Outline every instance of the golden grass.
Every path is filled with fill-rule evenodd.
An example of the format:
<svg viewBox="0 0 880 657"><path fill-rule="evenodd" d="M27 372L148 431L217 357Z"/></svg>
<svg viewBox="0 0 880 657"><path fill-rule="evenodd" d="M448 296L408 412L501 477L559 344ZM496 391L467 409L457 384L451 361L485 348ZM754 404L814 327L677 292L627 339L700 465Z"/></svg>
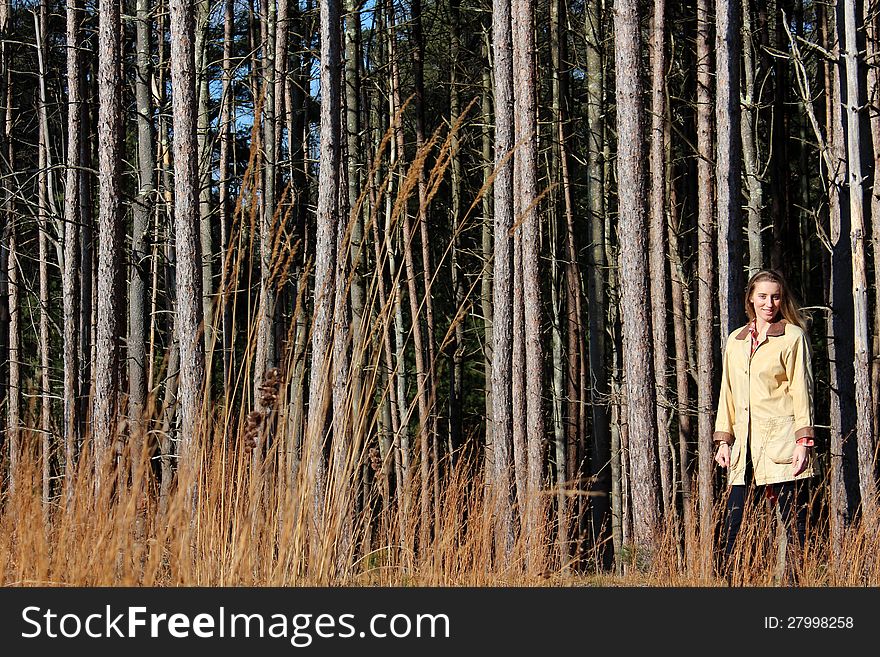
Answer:
<svg viewBox="0 0 880 657"><path fill-rule="evenodd" d="M527 572L523 543L517 545L511 560L493 559L493 521L485 512L480 469L464 460L447 476L432 538L426 549L417 549L412 538L403 541L394 505L379 511L349 507L356 539L340 561L339 543L324 546L326 552L311 560L302 483L276 487L275 463L270 453L261 477L254 477L249 453L241 447L227 454L219 439L204 455L195 504L183 485L173 488L165 515L160 512L155 486L142 490L129 479L111 491L97 492L91 472L80 471L70 506L65 507L63 494L53 501L45 525L41 499L40 462L29 449L22 460L18 491L3 498L0 513L0 584L7 586L632 586L671 587L740 586L756 587L790 585L780 575L777 524L761 503L744 520L741 543L726 579L702 570L697 527L678 529L672 521L665 523L654 558L648 567L627 566L614 573L565 568L548 540L539 572ZM798 586L829 587L875 586L880 582L876 538L857 528L850 529L838 558L829 549L826 527L812 527ZM404 535L417 536L417 500ZM339 528L325 527L326 535L339 535ZM343 564L315 570L314 563Z"/></svg>

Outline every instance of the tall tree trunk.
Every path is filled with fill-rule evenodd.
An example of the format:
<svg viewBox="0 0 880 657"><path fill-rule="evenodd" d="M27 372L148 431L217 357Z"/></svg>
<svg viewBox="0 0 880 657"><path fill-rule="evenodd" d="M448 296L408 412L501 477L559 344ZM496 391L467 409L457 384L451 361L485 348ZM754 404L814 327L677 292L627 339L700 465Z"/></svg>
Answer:
<svg viewBox="0 0 880 657"><path fill-rule="evenodd" d="M539 265L540 249L540 227L537 207L537 125L534 35L534 0L512 0L514 111L515 170L518 175L514 182L514 205L516 221L521 222L522 264L524 322L526 419L528 463L525 518L526 546L530 570L535 573L544 561L542 552L544 507L542 496L544 427L542 394L543 390L543 357L541 341L542 315Z"/></svg>
<svg viewBox="0 0 880 657"><path fill-rule="evenodd" d="M866 228L864 219L861 156L861 133L859 109L862 105L859 89L859 67L855 0L843 0L843 31L838 24L839 37L845 45L843 56L846 71L845 90L847 160L847 181L849 190L850 236L852 252L852 285L854 305L854 331L856 422L860 489L863 517L867 527L873 527L876 520L877 504L877 489L875 477L875 437L873 431L873 408L870 383L870 349L868 323L868 286L865 257Z"/></svg>
<svg viewBox="0 0 880 657"><path fill-rule="evenodd" d="M562 65L565 34L561 29L562 3L557 0L551 0L549 9L550 17L550 52L552 81L551 90L552 134L549 173L551 179L562 180L561 195L555 189L551 194L550 213L551 299L552 306L553 418L556 503L556 539L561 567L566 571L570 560L568 540L569 529L567 491L572 484L569 480L569 442L574 443L574 424L577 372L576 341L577 323L573 318L574 300L570 284L574 260L570 246L573 236L569 230L570 208L570 191L563 173L567 174L563 112L564 75ZM563 332L566 328L569 339L567 353L568 369L564 361L563 346ZM561 259L560 249L565 254ZM569 261L564 266L561 261Z"/></svg>
<svg viewBox="0 0 880 657"><path fill-rule="evenodd" d="M234 365L232 326L232 304L229 298L233 287L230 257L232 253L230 247L233 207L230 190L232 158L234 147L233 141L234 121L233 117L235 92L233 77L232 46L235 34L234 13L234 0L223 0L224 12L224 26L221 99L219 134L220 147L218 167L218 186L219 198L218 202L220 233L220 251L223 268L221 275L221 293L218 298L220 304L223 364L223 390L229 392L231 384Z"/></svg>
<svg viewBox="0 0 880 657"><path fill-rule="evenodd" d="M208 71L213 62L207 62L207 46L211 8L210 0L194 0L194 68L197 108L196 123L197 145L196 163L198 179L197 196L198 200L200 256L201 295L203 327L201 336L206 365L206 390L210 390L210 385L214 350L216 345L216 328L214 306L215 301L213 271L214 255L212 237L212 199L213 143L209 126L210 114L209 105L210 99Z"/></svg>
<svg viewBox="0 0 880 657"><path fill-rule="evenodd" d="M514 534L513 501L514 493L512 475L513 416L511 383L512 373L513 290L512 285L513 240L510 234L514 219L512 150L514 145L512 36L511 31L511 0L493 0L492 21L492 38L494 73L495 140L494 145L495 178L493 187L494 209L493 316L493 343L491 384L493 393L492 451L494 480L492 490L495 524L496 558L502 563L509 558L513 550Z"/></svg>
<svg viewBox="0 0 880 657"><path fill-rule="evenodd" d="M129 283L129 329L127 345L128 380L129 389L128 414L131 437L131 452L135 485L141 485L141 455L145 438L144 414L147 396L146 325L148 262L149 254L147 240L151 216L155 206L155 141L153 135L153 113L150 83L152 78L151 63L151 11L148 0L136 0L136 49L135 95L137 107L138 191L132 207L132 250Z"/></svg>
<svg viewBox="0 0 880 657"><path fill-rule="evenodd" d="M11 498L17 491L20 474L21 431L21 389L20 366L21 333L19 273L14 195L12 187L7 182L4 186L3 208L4 220L4 239L7 250L7 272L9 323L9 375L7 401L6 442L8 453L8 491ZM0 71L5 77L0 83L4 88L5 111L3 132L4 158L5 162L4 173L10 176L15 170L15 151L12 138L14 126L12 83L12 74L8 41L3 41L0 45ZM0 34L7 35L9 16L9 4L4 0L0 0Z"/></svg>
<svg viewBox="0 0 880 657"><path fill-rule="evenodd" d="M198 157L196 133L196 74L193 44L194 32L193 7L185 0L170 0L172 110L174 131L174 209L177 287L175 329L179 342L181 368L179 383L180 414L181 422L180 466L186 477L194 474L202 438L202 406L205 387L205 360L202 337L203 330L201 260L199 225L199 198ZM185 485L194 485L194 480L184 478Z"/></svg>
<svg viewBox="0 0 880 657"><path fill-rule="evenodd" d="M717 253L720 309L720 344L724 344L727 337L743 320L741 297L744 286L742 273L741 198L740 86L741 50L740 0L716 0L716 115L717 119L716 162L718 249Z"/></svg>
<svg viewBox="0 0 880 657"><path fill-rule="evenodd" d="M80 198L81 136L82 125L81 118L82 91L80 45L81 4L79 0L69 0L66 10L67 78L67 146L65 180L63 241L64 255L62 278L63 308L63 361L64 365L63 404L64 480L65 504L69 505L73 499L73 490L76 450L79 437L78 388L78 357L80 289L77 279L87 274L79 269Z"/></svg>
<svg viewBox="0 0 880 657"><path fill-rule="evenodd" d="M761 211L763 203L763 188L758 169L758 135L757 130L759 98L756 98L756 79L758 72L754 52L754 41L752 31L752 23L751 0L742 0L742 21L744 85L742 100L741 134L744 172L748 194L748 211L747 230L749 250L748 273L750 277L763 268L763 243L761 229Z"/></svg>
<svg viewBox="0 0 880 657"><path fill-rule="evenodd" d="M621 309L623 324L623 347L627 408L627 421L634 528L633 540L637 548L645 550L649 560L656 546L659 521L657 492L659 476L654 439L656 432L656 400L652 362L642 356L650 352L650 318L645 235L647 226L645 185L642 86L640 78L640 57L639 12L636 0L616 0L614 25L617 108L618 156L617 172L620 189L628 191L619 195L619 210Z"/></svg>
<svg viewBox="0 0 880 657"><path fill-rule="evenodd" d="M99 241L97 294L97 322L95 346L95 383L92 431L92 450L96 473L96 484L100 489L104 484L112 448L117 439L118 401L122 296L121 291L122 216L120 171L121 163L121 95L122 89L120 4L111 0L99 0L98 67L98 105Z"/></svg>
<svg viewBox="0 0 880 657"><path fill-rule="evenodd" d="M704 567L708 567L712 548L713 490L712 419L714 411L712 394L713 386L713 363L714 343L711 323L706 319L713 316L713 291L714 273L712 245L714 241L712 200L714 195L711 165L712 139L711 65L709 52L709 13L708 0L697 0L697 180L698 213L697 316L702 319L697 322L697 349L698 477L700 520L700 543L703 547Z"/></svg>
<svg viewBox="0 0 880 657"><path fill-rule="evenodd" d="M877 3L865 2L863 17L866 34L866 55L868 63L867 72L870 134L872 139L873 159L870 212L872 231L872 245L874 277L875 282L873 303L874 313L874 320L871 355L871 386L872 400L880 399L880 311L880 286L876 286L876 281L880 281L880 110L880 61L880 36L878 32ZM875 439L880 432L880 413L874 412L872 416L872 426Z"/></svg>
<svg viewBox="0 0 880 657"><path fill-rule="evenodd" d="M356 422L360 423L366 408L363 369L368 341L366 335L364 274L367 267L367 254L365 241L363 203L358 211L358 203L364 184L363 175L367 162L363 155L363 143L361 139L361 15L357 0L346 0L345 45L345 95L346 129L347 211L344 215L350 227L350 243L348 254L351 270L350 294L352 359L351 364L351 412ZM358 433L364 433L359 427Z"/></svg>
<svg viewBox="0 0 880 657"><path fill-rule="evenodd" d="M46 0L40 0L39 13L34 15L37 40L39 103L38 109L39 123L38 150L38 199L39 301L40 403L41 468L42 472L42 507L44 524L48 527L49 515L51 447L51 389L49 373L50 364L49 319L48 227L50 215L54 214L50 205L54 186L51 174L51 160L49 150L49 127L46 92L46 64L48 53L46 42L48 34L48 8Z"/></svg>
<svg viewBox="0 0 880 657"><path fill-rule="evenodd" d="M339 217L338 208L341 132L340 118L341 96L340 53L341 47L340 0L327 0L320 5L320 82L322 93L320 116L320 164L318 185L317 232L315 247L315 294L309 398L305 455L306 479L307 490L311 497L313 516L310 525L310 558L315 565L322 556L324 523L325 478L324 445L327 432L327 416L331 403L331 390L328 382L331 371L334 308L338 282L335 278L335 270Z"/></svg>
<svg viewBox="0 0 880 657"><path fill-rule="evenodd" d="M258 102L262 119L262 128L259 135L262 159L262 202L259 223L259 248L260 264L259 297L257 305L257 339L254 359L253 398L256 411L264 414L269 410L262 405L262 389L268 371L275 365L275 346L273 338L275 309L275 285L271 277L273 261L273 246L276 229L276 201L275 104L275 53L276 7L275 0L261 0L261 15L262 93ZM267 428L264 422L261 440L253 450L253 462L256 473L261 468Z"/></svg>
<svg viewBox="0 0 880 657"><path fill-rule="evenodd" d="M481 108L483 127L481 133L481 147L483 182L483 190L481 208L483 271L481 279L481 298L484 321L485 340L484 355L484 372L486 384L486 411L485 464L486 482L490 487L495 478L494 469L494 451L495 435L493 374L494 346L493 263L493 238L494 224L492 202L492 196L488 190L494 167L492 153L492 135L489 127L492 123L492 97L493 91L491 71L488 64L490 44L489 28L483 23L483 58Z"/></svg>
<svg viewBox="0 0 880 657"><path fill-rule="evenodd" d="M667 390L667 310L668 306L665 239L666 210L665 185L665 151L666 97L665 80L666 58L666 0L654 0L650 43L651 63L651 116L649 166L651 174L650 183L649 257L650 277L650 302L653 345L653 363L657 398L656 411L658 450L660 472L662 509L667 513L674 514L672 473L671 468L672 454L669 427L669 398Z"/></svg>

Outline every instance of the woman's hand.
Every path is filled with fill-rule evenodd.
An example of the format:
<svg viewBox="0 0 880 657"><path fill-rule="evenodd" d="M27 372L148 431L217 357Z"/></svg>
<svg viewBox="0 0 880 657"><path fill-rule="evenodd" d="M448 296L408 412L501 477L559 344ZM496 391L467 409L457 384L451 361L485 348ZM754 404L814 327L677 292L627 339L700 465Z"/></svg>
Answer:
<svg viewBox="0 0 880 657"><path fill-rule="evenodd" d="M718 465L723 468L728 468L730 463L730 447L728 443L721 441L715 455L715 460Z"/></svg>
<svg viewBox="0 0 880 657"><path fill-rule="evenodd" d="M804 445L796 445L793 457L793 467L792 474L796 477L804 471L809 463L809 450L810 448Z"/></svg>

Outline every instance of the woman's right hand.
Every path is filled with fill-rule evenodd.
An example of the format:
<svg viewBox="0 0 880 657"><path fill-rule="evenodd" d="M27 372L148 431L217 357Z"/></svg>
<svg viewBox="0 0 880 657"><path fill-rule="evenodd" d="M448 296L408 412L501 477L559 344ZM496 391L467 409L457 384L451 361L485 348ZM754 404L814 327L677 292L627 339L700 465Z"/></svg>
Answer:
<svg viewBox="0 0 880 657"><path fill-rule="evenodd" d="M721 441L715 455L715 460L718 465L723 468L728 468L730 464L730 447L728 443Z"/></svg>

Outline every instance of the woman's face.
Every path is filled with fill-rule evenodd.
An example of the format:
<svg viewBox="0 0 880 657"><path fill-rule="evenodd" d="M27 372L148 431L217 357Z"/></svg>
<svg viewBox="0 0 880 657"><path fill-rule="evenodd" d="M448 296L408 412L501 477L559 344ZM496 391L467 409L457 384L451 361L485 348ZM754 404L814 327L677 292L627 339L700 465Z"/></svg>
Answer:
<svg viewBox="0 0 880 657"><path fill-rule="evenodd" d="M777 283L769 281L761 281L756 284L751 295L750 302L753 306L756 317L762 319L768 323L773 322L780 310L781 302L781 286Z"/></svg>

